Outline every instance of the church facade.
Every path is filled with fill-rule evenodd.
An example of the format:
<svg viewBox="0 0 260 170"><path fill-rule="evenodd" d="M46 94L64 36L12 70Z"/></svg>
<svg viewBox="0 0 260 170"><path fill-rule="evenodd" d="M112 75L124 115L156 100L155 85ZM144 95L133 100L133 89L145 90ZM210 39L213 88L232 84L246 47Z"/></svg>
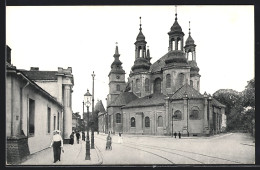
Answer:
<svg viewBox="0 0 260 170"><path fill-rule="evenodd" d="M196 61L196 46L189 30L189 35L184 44L184 34L181 27L178 22L177 15L175 13L175 21L170 29L168 33L169 37L169 41L168 52L154 63L151 63L150 51L146 46L147 43L140 24L139 33L137 36L135 44L135 60L128 78L128 82L125 81L125 72L122 66L122 63L119 58L120 56L117 45L115 51L114 58L109 75L109 93L107 97L108 127L108 131L115 133L143 134L156 135L171 135L175 132L180 132L184 135L191 136L204 136L221 132L225 126L225 121L221 121L225 116L225 106L220 103L205 92L204 94L200 94L200 79L199 68Z"/></svg>

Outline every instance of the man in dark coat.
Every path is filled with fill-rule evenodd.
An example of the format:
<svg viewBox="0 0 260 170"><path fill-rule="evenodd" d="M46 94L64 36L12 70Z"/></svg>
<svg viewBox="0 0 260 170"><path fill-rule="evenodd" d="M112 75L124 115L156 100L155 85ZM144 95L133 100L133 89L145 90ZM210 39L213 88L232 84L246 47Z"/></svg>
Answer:
<svg viewBox="0 0 260 170"><path fill-rule="evenodd" d="M181 135L180 130L178 134L179 138L181 138Z"/></svg>
<svg viewBox="0 0 260 170"><path fill-rule="evenodd" d="M175 139L177 135L177 134L175 131L174 133Z"/></svg>
<svg viewBox="0 0 260 170"><path fill-rule="evenodd" d="M86 141L85 140L85 131L82 131L82 140Z"/></svg>
<svg viewBox="0 0 260 170"><path fill-rule="evenodd" d="M80 133L77 131L76 135L77 141L78 145L79 143Z"/></svg>

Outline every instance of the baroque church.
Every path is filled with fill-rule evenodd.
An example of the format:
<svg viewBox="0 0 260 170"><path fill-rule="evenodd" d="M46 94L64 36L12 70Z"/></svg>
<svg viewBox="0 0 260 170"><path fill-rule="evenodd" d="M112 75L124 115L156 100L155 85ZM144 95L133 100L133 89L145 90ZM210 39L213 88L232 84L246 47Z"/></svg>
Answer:
<svg viewBox="0 0 260 170"><path fill-rule="evenodd" d="M141 22L135 45L135 59L129 75L128 82L125 81L125 72L119 58L120 56L117 44L116 46L113 63L111 65L111 70L108 75L109 79L109 93L107 97L108 130L112 133L138 134L159 135L171 135L175 132L180 132L185 136L205 136L217 134L224 130L226 126L225 105L220 103L205 92L204 94L200 94L200 79L199 68L196 61L196 46L189 29L189 35L184 44L184 34L181 27L178 22L177 14L176 12L174 22L168 33L169 37L169 43L168 52L154 63L151 63L150 51L147 49L145 37L142 31Z"/></svg>

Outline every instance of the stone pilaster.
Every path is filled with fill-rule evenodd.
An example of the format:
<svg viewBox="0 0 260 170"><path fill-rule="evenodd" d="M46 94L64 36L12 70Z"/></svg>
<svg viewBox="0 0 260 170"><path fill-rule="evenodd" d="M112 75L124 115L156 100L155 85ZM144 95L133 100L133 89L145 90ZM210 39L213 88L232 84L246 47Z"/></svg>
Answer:
<svg viewBox="0 0 260 170"><path fill-rule="evenodd" d="M208 115L207 117L208 113L208 100L207 95L204 95L204 112L203 116L204 114L203 119L203 130L204 134L208 134L209 133L208 124Z"/></svg>
<svg viewBox="0 0 260 170"><path fill-rule="evenodd" d="M188 117L189 119L188 110L188 105L187 107L188 103L188 99L189 98L185 97L183 99L183 115L184 121L183 132L182 132L184 135L188 135L189 131L188 126Z"/></svg>
<svg viewBox="0 0 260 170"><path fill-rule="evenodd" d="M170 123L169 123L171 120L169 116L170 116L169 111L170 113L169 108L169 97L166 97L165 100L165 113L166 117L165 120L166 118L165 122L166 120L165 126L166 124L166 132L169 136L170 133L170 128L171 130L170 125Z"/></svg>
<svg viewBox="0 0 260 170"><path fill-rule="evenodd" d="M63 123L64 131L64 143L68 143L67 142L69 139L70 134L72 133L72 109L70 103L71 105L70 99L71 101L71 86L67 84L65 85L64 86L63 98L64 112L64 125Z"/></svg>

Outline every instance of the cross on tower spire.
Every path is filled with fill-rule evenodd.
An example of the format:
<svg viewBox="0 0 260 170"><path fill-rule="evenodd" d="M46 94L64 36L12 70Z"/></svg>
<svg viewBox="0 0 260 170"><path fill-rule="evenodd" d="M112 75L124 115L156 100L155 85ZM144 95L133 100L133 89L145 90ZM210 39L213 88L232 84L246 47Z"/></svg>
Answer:
<svg viewBox="0 0 260 170"><path fill-rule="evenodd" d="M141 17L139 17L140 19L140 30L139 28L140 32L142 30L141 25L142 25L141 22Z"/></svg>
<svg viewBox="0 0 260 170"><path fill-rule="evenodd" d="M190 20L189 22L189 36L190 34Z"/></svg>
<svg viewBox="0 0 260 170"><path fill-rule="evenodd" d="M177 20L177 5L175 5L175 20Z"/></svg>

